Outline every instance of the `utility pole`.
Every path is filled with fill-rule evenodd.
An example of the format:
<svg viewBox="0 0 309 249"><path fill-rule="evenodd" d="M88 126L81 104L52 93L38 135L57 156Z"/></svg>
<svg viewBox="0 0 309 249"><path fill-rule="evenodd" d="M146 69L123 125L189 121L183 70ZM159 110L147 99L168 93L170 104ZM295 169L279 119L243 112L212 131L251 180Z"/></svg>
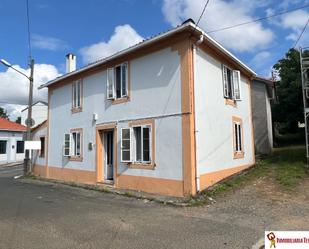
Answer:
<svg viewBox="0 0 309 249"><path fill-rule="evenodd" d="M305 47L307 48L299 48L300 58L301 71L302 87L303 96L304 112L305 130L306 148L307 167L309 167L309 132L309 126L308 128L309 122L309 73L309 47Z"/></svg>
<svg viewBox="0 0 309 249"><path fill-rule="evenodd" d="M30 68L29 87L29 92L28 105L27 122L26 124L27 126L26 141L31 141L31 126L33 125L32 118L32 113L33 93L33 83L34 63L34 59L31 58L30 61ZM24 175L31 173L32 167L31 169L30 150L26 150L25 152L24 167Z"/></svg>

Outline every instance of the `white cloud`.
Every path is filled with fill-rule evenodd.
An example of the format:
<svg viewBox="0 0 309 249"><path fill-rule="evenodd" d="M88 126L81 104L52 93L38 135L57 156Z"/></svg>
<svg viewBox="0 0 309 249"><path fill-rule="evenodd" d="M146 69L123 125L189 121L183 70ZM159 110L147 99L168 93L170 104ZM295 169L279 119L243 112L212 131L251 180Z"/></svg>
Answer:
<svg viewBox="0 0 309 249"><path fill-rule="evenodd" d="M143 39L130 25L126 24L127 25L118 26L115 28L114 33L108 41L104 41L82 48L80 51L81 54L85 63L89 63L103 58L111 55L119 51L129 47L142 41Z"/></svg>
<svg viewBox="0 0 309 249"><path fill-rule="evenodd" d="M31 40L33 47L39 49L55 51L67 49L69 48L68 44L64 41L60 39L52 37L48 37L36 34L35 34L31 36Z"/></svg>
<svg viewBox="0 0 309 249"><path fill-rule="evenodd" d="M199 24L205 31L209 31L218 29L240 23L251 21L257 17L250 16L255 8L265 7L265 4L261 5L256 3L257 1L242 0L240 1L235 0L229 1L217 0L215 1L210 1L202 18ZM213 37L227 48L238 52L255 51L256 49L263 48L273 40L274 36L273 32L269 29L265 28L261 23L257 22L248 25L219 32L211 33ZM205 3L205 0L164 0L162 11L167 21L174 26L179 25L184 20L188 18L198 19Z"/></svg>
<svg viewBox="0 0 309 249"><path fill-rule="evenodd" d="M250 63L251 66L252 64L252 67L258 68L257 69L262 67L264 66L266 61L268 61L271 57L271 53L267 51L263 51L258 53L257 53L253 58Z"/></svg>
<svg viewBox="0 0 309 249"><path fill-rule="evenodd" d="M26 105L28 101L29 80L12 69L8 68L5 72L0 72L0 103L4 108L8 108L8 113L14 117L18 116L18 113L22 107L15 104ZM47 101L47 89L38 90L37 87L46 82L60 76L59 72L55 66L46 64L35 64L34 69L34 95L34 101L39 100ZM17 65L12 65L17 69L27 75L30 75L30 69L24 69ZM3 104L5 103L11 103L9 104Z"/></svg>

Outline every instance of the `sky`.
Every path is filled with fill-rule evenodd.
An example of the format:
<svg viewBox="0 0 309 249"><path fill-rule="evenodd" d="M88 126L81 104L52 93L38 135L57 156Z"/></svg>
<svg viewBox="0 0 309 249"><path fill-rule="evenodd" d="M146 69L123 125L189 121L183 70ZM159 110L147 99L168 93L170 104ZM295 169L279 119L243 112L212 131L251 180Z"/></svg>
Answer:
<svg viewBox="0 0 309 249"><path fill-rule="evenodd" d="M47 89L37 90L38 86L65 73L65 55L70 52L77 56L77 67L79 68L99 59L105 57L159 33L171 29L189 18L197 21L207 0L65 0L29 0L30 32L31 50L32 56L35 60L34 88L34 100L47 100ZM309 4L309 0L210 0L205 12L199 23L200 27L221 44L261 76L270 77L272 66L285 55L289 48L293 47L309 17L309 6L305 8L272 18L231 29L214 32L210 32L215 30L304 6ZM26 5L26 0L0 0L0 21L1 25L0 40L0 58L8 61L22 72L29 74L28 64L29 54ZM28 89L28 79L0 64L0 105L8 111L11 120L15 120L27 103ZM309 26L296 46L309 46Z"/></svg>

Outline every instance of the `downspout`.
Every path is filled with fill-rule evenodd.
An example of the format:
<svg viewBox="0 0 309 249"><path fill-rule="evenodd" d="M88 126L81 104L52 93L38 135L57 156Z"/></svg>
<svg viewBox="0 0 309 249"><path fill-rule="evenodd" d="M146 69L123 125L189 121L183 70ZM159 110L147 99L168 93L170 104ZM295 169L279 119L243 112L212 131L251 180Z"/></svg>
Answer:
<svg viewBox="0 0 309 249"><path fill-rule="evenodd" d="M199 165L198 161L199 159L199 155L197 145L198 136L197 135L199 130L197 124L198 126L196 111L197 104L196 92L197 94L196 87L197 89L196 84L197 75L196 68L196 45L202 44L204 37L203 35L200 35L200 37L198 41L196 41L196 43L192 45L193 53L192 57L193 63L192 62L193 68L193 78L194 84L193 82L194 88L194 99L195 111L194 115L195 123L195 159L196 157L195 164L195 168L196 176L195 174L196 184L196 192L199 193L200 191L200 178Z"/></svg>

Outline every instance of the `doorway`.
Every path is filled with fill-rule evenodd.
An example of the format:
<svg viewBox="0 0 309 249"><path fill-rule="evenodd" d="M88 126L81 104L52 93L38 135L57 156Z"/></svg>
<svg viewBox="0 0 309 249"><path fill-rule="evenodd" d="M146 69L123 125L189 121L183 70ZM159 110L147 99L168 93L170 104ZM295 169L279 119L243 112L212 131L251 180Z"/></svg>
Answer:
<svg viewBox="0 0 309 249"><path fill-rule="evenodd" d="M114 179L114 131L112 130L107 130L109 131L104 131L102 135L103 135L103 154L102 152L103 158L103 176L104 182L109 183L113 183Z"/></svg>

